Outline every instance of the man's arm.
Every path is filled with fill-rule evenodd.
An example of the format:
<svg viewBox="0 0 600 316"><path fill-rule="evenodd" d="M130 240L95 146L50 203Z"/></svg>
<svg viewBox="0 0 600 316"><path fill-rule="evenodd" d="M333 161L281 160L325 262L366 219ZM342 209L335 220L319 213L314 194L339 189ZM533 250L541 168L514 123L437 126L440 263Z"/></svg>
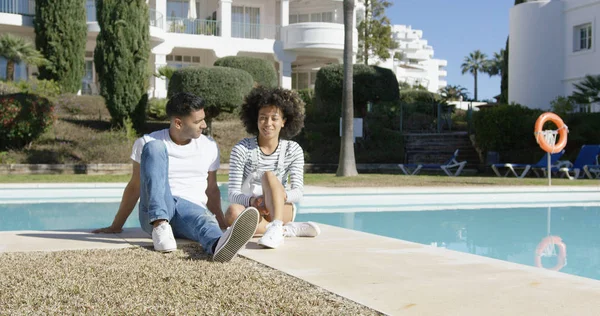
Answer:
<svg viewBox="0 0 600 316"><path fill-rule="evenodd" d="M220 190L217 183L217 177L216 175L217 171L208 171L208 184L206 192L208 199L207 204L207 208L215 215L221 229L225 229L227 227L222 210L221 201Z"/></svg>
<svg viewBox="0 0 600 316"><path fill-rule="evenodd" d="M117 213L111 226L94 230L91 233L120 233L127 219L132 212L140 196L140 164L134 161L133 164L133 169L132 176L123 193L122 199Z"/></svg>

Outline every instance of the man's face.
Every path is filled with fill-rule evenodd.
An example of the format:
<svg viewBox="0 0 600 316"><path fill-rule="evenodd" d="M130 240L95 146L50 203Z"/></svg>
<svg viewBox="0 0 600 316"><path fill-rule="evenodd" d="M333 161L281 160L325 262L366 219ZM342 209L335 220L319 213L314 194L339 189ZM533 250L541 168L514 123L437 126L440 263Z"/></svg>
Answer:
<svg viewBox="0 0 600 316"><path fill-rule="evenodd" d="M204 109L200 109L202 110L192 111L189 115L184 117L178 118L179 122L178 126L182 137L192 139L196 139L200 137L204 129L207 127L205 119L205 114Z"/></svg>

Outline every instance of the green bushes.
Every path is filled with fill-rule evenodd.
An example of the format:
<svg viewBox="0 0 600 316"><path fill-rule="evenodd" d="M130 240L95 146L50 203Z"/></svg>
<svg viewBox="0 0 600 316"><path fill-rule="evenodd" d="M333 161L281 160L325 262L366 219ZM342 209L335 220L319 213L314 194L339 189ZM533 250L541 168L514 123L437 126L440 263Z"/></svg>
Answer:
<svg viewBox="0 0 600 316"><path fill-rule="evenodd" d="M175 71L170 79L167 96L170 97L176 93L181 92L188 92L202 97L206 103L205 111L207 115L207 122L210 131L210 122L222 112L232 112L238 108L243 102L245 96L249 93L253 86L253 80L251 75L247 72L242 70L226 67L188 67Z"/></svg>
<svg viewBox="0 0 600 316"><path fill-rule="evenodd" d="M269 87L276 87L278 84L278 80L277 73L272 62L260 58L241 56L226 56L215 61L214 66L227 67L243 70L250 74L256 84Z"/></svg>
<svg viewBox="0 0 600 316"><path fill-rule="evenodd" d="M399 97L398 83L394 74L390 69L360 64L353 65L353 95L356 117L365 117L366 115L368 102L378 103L379 102L396 101ZM330 119L335 118L339 118L341 114L343 71L343 65L336 64L323 67L317 72L317 76L315 84L315 100L317 109L321 114Z"/></svg>
<svg viewBox="0 0 600 316"><path fill-rule="evenodd" d="M151 118L158 120L166 120L168 117L166 111L166 104L168 101L167 99L163 99L153 98L149 100L149 105L147 111L148 117Z"/></svg>
<svg viewBox="0 0 600 316"><path fill-rule="evenodd" d="M81 89L81 81L85 72L85 49L87 38L87 31L85 2L80 0L35 0L35 9L34 27L36 48L51 62L47 65L39 67L39 79L55 80L64 92L75 93Z"/></svg>
<svg viewBox="0 0 600 316"><path fill-rule="evenodd" d="M100 32L96 39L96 47L94 53L94 64L100 83L100 95L104 97L106 104L111 115L113 124L122 126L125 120L130 118L138 134L145 126L146 109L148 97L147 92L149 75L148 63L150 51L149 30L149 15L148 6L144 0L98 0L96 3L98 23L100 27Z"/></svg>
<svg viewBox="0 0 600 316"><path fill-rule="evenodd" d="M0 95L0 149L15 148L21 148L37 138L52 124L54 119L53 112L53 103L46 98L31 94L17 93L19 94Z"/></svg>

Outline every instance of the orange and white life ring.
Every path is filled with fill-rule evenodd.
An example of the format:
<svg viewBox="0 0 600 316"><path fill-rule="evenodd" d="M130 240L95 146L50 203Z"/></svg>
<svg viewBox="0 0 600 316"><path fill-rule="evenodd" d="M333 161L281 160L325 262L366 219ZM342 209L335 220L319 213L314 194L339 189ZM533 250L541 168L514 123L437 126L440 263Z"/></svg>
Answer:
<svg viewBox="0 0 600 316"><path fill-rule="evenodd" d="M550 112L545 112L539 116L535 124L534 130L534 134L537 142L543 150L547 152L552 154L557 153L563 150L567 144L567 140L568 128L560 117L554 113ZM558 143L554 144L549 144L546 140L543 133L543 128L544 124L549 121L550 121L557 125L559 138Z"/></svg>
<svg viewBox="0 0 600 316"><path fill-rule="evenodd" d="M554 271L558 271L562 269L566 264L566 246L560 237L556 236L548 236L543 239L538 245L536 249L535 256L535 264L537 267L544 268L541 261L541 258L548 247L557 246L559 250L558 253L558 262L554 267L550 268L546 268Z"/></svg>

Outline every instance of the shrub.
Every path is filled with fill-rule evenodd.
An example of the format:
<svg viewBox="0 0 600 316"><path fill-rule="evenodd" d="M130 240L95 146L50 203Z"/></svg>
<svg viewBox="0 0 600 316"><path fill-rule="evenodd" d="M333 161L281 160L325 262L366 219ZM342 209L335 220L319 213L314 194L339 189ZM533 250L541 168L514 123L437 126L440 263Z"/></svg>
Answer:
<svg viewBox="0 0 600 316"><path fill-rule="evenodd" d="M166 111L166 104L168 100L164 98L162 99L157 98L153 98L149 100L148 113L148 117L158 120L166 120L168 117Z"/></svg>
<svg viewBox="0 0 600 316"><path fill-rule="evenodd" d="M208 132L210 133L211 121L222 112L232 112L238 108L243 102L244 98L250 91L253 85L253 81L252 77L248 72L237 69L225 67L189 67L176 70L169 83L167 96L170 97L176 93L181 92L188 92L202 97L206 103L205 111L207 116Z"/></svg>
<svg viewBox="0 0 600 316"><path fill-rule="evenodd" d="M100 95L104 97L106 104L111 115L113 124L123 126L125 118L130 118L138 134L144 129L148 96L147 94L148 80L150 75L148 65L150 51L149 30L149 15L148 6L144 0L96 0L97 17L100 31L96 39L96 47L94 53L94 62L100 85Z"/></svg>
<svg viewBox="0 0 600 316"><path fill-rule="evenodd" d="M215 61L214 66L227 67L243 70L250 74L256 84L269 87L276 87L278 84L278 76L273 63L267 60L255 57L237 56L226 56Z"/></svg>
<svg viewBox="0 0 600 316"><path fill-rule="evenodd" d="M85 73L85 49L87 38L87 31L85 2L80 0L35 0L35 9L34 27L36 48L51 62L47 65L39 67L39 78L53 80L66 92L75 93L81 89L81 81Z"/></svg>
<svg viewBox="0 0 600 316"><path fill-rule="evenodd" d="M311 115L314 111L314 90L309 88L305 89L302 89L297 91L303 101L304 101L305 105L305 111L306 115Z"/></svg>
<svg viewBox="0 0 600 316"><path fill-rule="evenodd" d="M574 111L575 105L575 101L567 97L559 96L549 103L551 103L551 110L555 113L560 116L564 116Z"/></svg>
<svg viewBox="0 0 600 316"><path fill-rule="evenodd" d="M533 132L535 121L543 111L531 109L518 104L512 104L510 105L500 105L474 112L473 120L476 142L479 148L485 152L490 151L500 152L502 155L501 159L506 161L523 162L537 161L542 151L537 144L534 137Z"/></svg>
<svg viewBox="0 0 600 316"><path fill-rule="evenodd" d="M367 102L375 103L398 100L399 94L398 83L394 74L390 69L373 66L369 66L362 64L355 64L353 70L353 77L354 81L353 88L354 109L356 117L366 117ZM317 72L317 76L315 84L315 104L319 112L328 119L340 117L341 113L343 74L343 65L336 64L323 67Z"/></svg>
<svg viewBox="0 0 600 316"><path fill-rule="evenodd" d="M6 82L0 81L0 95L13 94L21 92L19 91L21 90L17 87L11 82Z"/></svg>
<svg viewBox="0 0 600 316"><path fill-rule="evenodd" d="M52 80L44 80L33 79L26 81L24 80L14 83L15 87L17 87L21 93L35 94L49 99L54 102L61 93L61 88L57 83Z"/></svg>
<svg viewBox="0 0 600 316"><path fill-rule="evenodd" d="M53 112L53 103L46 98L31 94L18 93L14 94L0 96L0 149L15 148L21 148L37 138L52 124L54 119Z"/></svg>

